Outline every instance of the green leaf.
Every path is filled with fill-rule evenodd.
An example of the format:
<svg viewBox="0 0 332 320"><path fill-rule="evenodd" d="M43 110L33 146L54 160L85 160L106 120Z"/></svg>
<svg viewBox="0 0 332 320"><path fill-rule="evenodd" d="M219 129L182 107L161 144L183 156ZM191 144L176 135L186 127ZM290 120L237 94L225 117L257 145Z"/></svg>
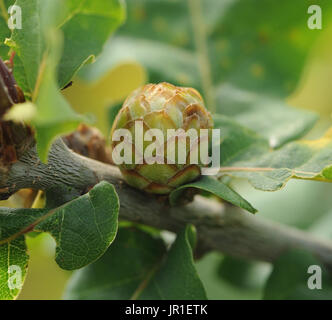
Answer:
<svg viewBox="0 0 332 320"><path fill-rule="evenodd" d="M308 299L312 300L317 299L325 299L330 300L332 291L332 283L327 271L322 264L322 263L315 258L308 252L295 250L291 250L279 257L277 261L274 264L273 270L265 286L264 299L270 300L291 299ZM313 265L321 267L322 273L322 289L310 289L308 286L308 278L314 275L308 272L308 268Z"/></svg>
<svg viewBox="0 0 332 320"><path fill-rule="evenodd" d="M305 140L301 140L287 144L282 149L271 152L264 155L259 159L255 159L249 162L237 163L240 167L245 166L248 172L231 172L231 175L239 177L246 177L255 188L268 191L273 191L284 187L288 180L292 178L332 182L332 181L326 173L326 168L330 167L332 163L332 131L329 131L323 138L316 140L309 141Z"/></svg>
<svg viewBox="0 0 332 320"><path fill-rule="evenodd" d="M101 182L92 189L89 193L78 198L61 207L48 219L38 225L35 231L49 232L55 239L57 244L56 253L56 261L61 268L68 270L78 269L87 265L101 257L112 242L116 236L118 223L119 200L113 186L106 182Z"/></svg>
<svg viewBox="0 0 332 320"><path fill-rule="evenodd" d="M102 182L97 185L88 193L57 208L50 211L46 209L37 210L35 209L0 209L0 248L21 239L24 234L33 230L39 232L48 232L55 238L56 244L56 261L60 267L67 270L71 270L81 268L96 260L103 255L116 236L118 223L119 200L113 186L106 182Z"/></svg>
<svg viewBox="0 0 332 320"><path fill-rule="evenodd" d="M273 191L278 190L285 186L288 180L292 178L311 180L318 180L331 182L329 169L332 164L332 132L330 129L322 138L315 140L300 140L288 143L276 150L271 150L267 139L246 128L239 125L226 117L217 115L214 117L215 123L215 128L220 128L221 132L221 162L220 177L226 175L248 179L255 188L266 191Z"/></svg>
<svg viewBox="0 0 332 320"><path fill-rule="evenodd" d="M15 77L18 83L37 106L38 113L33 122L37 130L37 149L42 161L46 161L49 147L56 136L67 133L75 129L80 122L87 120L73 111L68 103L58 90L66 85L77 71L88 61L100 53L105 42L117 26L124 20L124 10L122 4L117 0L108 1L104 0L96 2L91 0L77 1L57 1L17 0L17 4L22 8L23 28L14 30L11 39L6 42L17 52L19 57L15 61Z"/></svg>
<svg viewBox="0 0 332 320"><path fill-rule="evenodd" d="M301 138L311 129L319 117L312 112L293 108L289 106L280 99L240 89L227 84L222 84L217 90L217 110L219 113L230 117L245 127L254 131L267 140L271 148L278 148L290 141Z"/></svg>
<svg viewBox="0 0 332 320"><path fill-rule="evenodd" d="M155 298L160 299L193 300L200 299L198 300L206 299L206 294L203 286L199 278L194 265L193 254L192 254L194 243L196 236L193 226L188 226L183 231L178 234L177 238L169 251L166 259L163 264L150 282L146 289L141 292L136 292L137 298L150 300ZM174 280L171 283L170 279Z"/></svg>
<svg viewBox="0 0 332 320"><path fill-rule="evenodd" d="M22 29L14 29L11 39L6 43L17 52L22 62L24 68L23 73L24 71L28 84L29 91L31 94L34 90L38 75L40 65L45 51L44 26L41 22L41 17L44 13L42 10L42 6L38 0L17 0L16 5L20 6L22 10Z"/></svg>
<svg viewBox="0 0 332 320"><path fill-rule="evenodd" d="M213 178L204 175L201 179L195 182L187 184L176 189L170 195L170 201L171 205L175 205L182 194L184 189L189 188L195 188L201 190L206 191L213 194L222 199L246 210L252 213L256 213L258 211L252 207L250 203L243 198L237 193L232 189L225 184Z"/></svg>
<svg viewBox="0 0 332 320"><path fill-rule="evenodd" d="M46 161L49 148L54 138L58 135L75 129L82 118L73 111L58 90L56 75L56 68L61 55L62 40L60 35L54 28L55 20L58 13L58 9L55 4L47 0L42 3L35 0L30 1L22 0L17 0L17 5L21 6L23 14L22 21L23 28L14 30L10 42L11 46L16 50L19 56L19 68L15 75L20 86L23 82L23 89L28 89L28 95L32 96L33 100L37 107L37 115L32 121L37 130L37 147L39 155L42 161ZM19 70L22 74L17 74ZM54 9L55 13L51 14Z"/></svg>
<svg viewBox="0 0 332 320"><path fill-rule="evenodd" d="M239 124L229 117L218 115L213 116L215 130L216 129L220 129L221 141L221 165L223 166L230 165L239 161L249 160L267 152L270 150L268 140L255 132Z"/></svg>
<svg viewBox="0 0 332 320"><path fill-rule="evenodd" d="M59 49L61 41L58 34L50 32L49 35L49 44L51 47L49 53L45 57L41 67L43 69L38 94L35 103L36 103L38 112L36 117L33 122L37 130L37 147L38 153L42 161L46 161L49 148L52 142L56 136L73 131L84 118L72 110L69 104L59 92L56 81L56 68L59 58Z"/></svg>
<svg viewBox="0 0 332 320"><path fill-rule="evenodd" d="M70 282L65 295L66 299L181 299L206 299L205 291L194 267L192 249L193 229L189 226L179 234L169 251L167 251L162 240L140 230L129 228L121 228L113 245L102 258L95 263L83 269L76 272Z"/></svg>
<svg viewBox="0 0 332 320"><path fill-rule="evenodd" d="M92 59L101 52L104 44L111 34L124 20L124 8L119 0L113 0L109 1L105 0L96 1L88 0L79 1L69 0L60 0L56 2L51 1L25 0L17 0L16 4L22 8L22 22L23 28L14 30L12 37L9 43L17 52L21 58L28 81L30 93L34 92L44 55L47 49L48 45L47 33L51 27L55 27L60 31L63 36L64 49L61 55L61 60L58 71L58 84L60 88L66 85L77 71L87 62Z"/></svg>
<svg viewBox="0 0 332 320"><path fill-rule="evenodd" d="M0 0L0 55L1 59L5 61L9 59L10 49L5 43L7 38L8 40L11 36L11 30L9 29L7 21L9 16L8 12L8 8L15 3L15 0ZM14 69L13 71L16 82L18 83L23 92L29 92L28 88L25 71L24 71L22 63L19 57L16 55L14 58Z"/></svg>
<svg viewBox="0 0 332 320"><path fill-rule="evenodd" d="M7 299L15 299L18 295L20 291L20 288L23 284L27 271L28 262L29 258L25 241L23 234L28 231L28 226L33 224L43 213L41 210L17 210L6 208L0 208L0 300ZM7 284L10 276L17 276L22 283L14 283L15 287L11 287ZM19 267L21 272L14 274L9 274L10 266Z"/></svg>
<svg viewBox="0 0 332 320"><path fill-rule="evenodd" d="M24 237L20 237L9 243L0 246L0 300L10 300L15 299L18 295L21 289L27 273L28 258L27 250ZM11 277L13 277L12 282L10 280ZM1 233L1 239L3 236Z"/></svg>
<svg viewBox="0 0 332 320"><path fill-rule="evenodd" d="M163 242L142 231L129 228L120 228L116 239L113 244L101 259L87 267L74 273L66 292L65 298L70 299L129 299L151 271L158 266L166 250Z"/></svg>
<svg viewBox="0 0 332 320"><path fill-rule="evenodd" d="M59 66L58 75L60 87L64 87L72 78L77 71L86 63L95 59L102 51L104 44L118 26L122 24L125 18L125 12L123 2L119 0L97 0L70 1L66 0L72 14L61 25L61 29L64 35L64 51Z"/></svg>
<svg viewBox="0 0 332 320"><path fill-rule="evenodd" d="M327 167L323 170L322 175L326 178L332 180L332 165Z"/></svg>

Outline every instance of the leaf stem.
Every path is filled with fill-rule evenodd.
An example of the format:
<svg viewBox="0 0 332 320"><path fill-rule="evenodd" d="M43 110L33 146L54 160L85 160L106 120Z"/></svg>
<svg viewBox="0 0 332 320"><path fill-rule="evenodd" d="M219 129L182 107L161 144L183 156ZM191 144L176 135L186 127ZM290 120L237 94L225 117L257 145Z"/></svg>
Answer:
<svg viewBox="0 0 332 320"><path fill-rule="evenodd" d="M279 168L263 167L221 167L219 171L222 172L227 172L231 171L236 172L234 171L241 172L269 172L280 169L284 169L283 168ZM319 175L319 173L306 171L294 170L288 169L291 171L295 174L302 174Z"/></svg>
<svg viewBox="0 0 332 320"><path fill-rule="evenodd" d="M269 168L253 167L221 167L219 171L220 172L232 172L230 171L237 172L261 172L259 171L265 172L269 172L277 169L273 168Z"/></svg>
<svg viewBox="0 0 332 320"><path fill-rule="evenodd" d="M159 268L163 259L160 260L162 261L158 261L153 267L146 275L146 276L135 291L130 299L131 300L138 300L138 299L142 293L146 288L150 282L153 276L155 275Z"/></svg>
<svg viewBox="0 0 332 320"><path fill-rule="evenodd" d="M39 90L44 72L46 67L47 53L45 53L42 60L40 65L36 82L35 87L33 91L32 97L32 101L35 102L38 96Z"/></svg>
<svg viewBox="0 0 332 320"><path fill-rule="evenodd" d="M321 174L317 172L309 172L297 170L293 170L289 169L290 170L292 174L292 178L302 180L322 181L323 182L332 182L332 180L319 176ZM271 172L275 170L282 169L284 168L256 167L222 167L219 169L219 173L236 172ZM306 177L296 176L302 174L306 175L310 175L313 177Z"/></svg>
<svg viewBox="0 0 332 320"><path fill-rule="evenodd" d="M56 212L59 208L58 208L50 210L47 214L46 214L43 216L38 218L32 223L28 226L17 232L9 237L4 239L0 241L0 246L6 243L8 243L29 232L34 231L34 229L37 225L45 220Z"/></svg>
<svg viewBox="0 0 332 320"><path fill-rule="evenodd" d="M207 34L206 25L204 19L202 15L201 0L188 0L188 2L192 23L195 43L197 50L198 61L201 77L203 89L208 109L213 113L216 111L216 107L215 98L213 90L213 83L211 71L211 67L209 59L207 38Z"/></svg>

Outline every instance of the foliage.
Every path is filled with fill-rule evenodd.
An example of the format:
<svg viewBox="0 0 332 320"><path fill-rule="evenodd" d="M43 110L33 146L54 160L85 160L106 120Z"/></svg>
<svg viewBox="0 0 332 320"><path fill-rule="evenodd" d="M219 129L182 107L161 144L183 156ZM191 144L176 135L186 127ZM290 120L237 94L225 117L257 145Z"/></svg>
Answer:
<svg viewBox="0 0 332 320"><path fill-rule="evenodd" d="M180 187L173 191L170 195L170 203L175 206L177 202L180 197L181 197L183 189L189 188L193 188L205 191L210 193L244 209L252 213L256 213L257 211L255 208L232 189L225 184L207 176L204 176L199 180L189 184L184 185Z"/></svg>
<svg viewBox="0 0 332 320"><path fill-rule="evenodd" d="M48 232L53 236L57 244L56 251L56 261L60 267L69 270L77 269L91 263L97 259L103 254L114 239L117 231L117 223L119 207L119 202L113 186L104 181L97 185L88 193L60 207L53 209L16 209L2 208L0 212L0 237L1 259L0 258L1 282L3 289L2 294L3 298L15 297L18 292L7 292L8 271L7 270L9 265L16 265L20 266L22 270L26 269L28 257L24 237L25 234L32 230L39 232Z"/></svg>
<svg viewBox="0 0 332 320"><path fill-rule="evenodd" d="M74 130L84 118L75 113L61 95L58 90L66 85L77 71L85 64L92 61L101 51L104 43L117 26L124 20L124 10L119 1L102 2L89 0L81 1L63 1L55 3L55 1L19 0L15 3L22 8L22 25L29 26L21 29L14 29L10 39L5 40L8 45L19 54L14 66L19 66L20 75L16 77L19 85L37 106L38 115L33 121L37 129L39 155L46 161L47 151L51 142L56 135Z"/></svg>
<svg viewBox="0 0 332 320"><path fill-rule="evenodd" d="M195 230L189 226L180 233L171 248L167 251L162 239L154 237L144 231L127 228L121 228L116 241L104 256L96 263L75 273L66 293L66 299L162 299L196 299L201 300L206 298L205 291L195 269L193 260L192 251L195 245ZM108 272L109 268L114 272Z"/></svg>
<svg viewBox="0 0 332 320"><path fill-rule="evenodd" d="M173 206L188 187L207 197L208 193L254 214L257 210L232 187L233 178L244 178L261 191L275 191L283 188L290 179L310 180L332 182L332 129L320 138L311 141L305 136L313 127L319 117L315 113L289 107L284 99L297 87L311 48L318 35L306 27L306 10L313 1L237 0L173 0L127 0L126 5L121 0L57 0L0 0L0 55L5 61L14 50L14 75L28 101L22 108L31 108L31 101L37 112L30 121L36 130L37 150L42 161L47 162L48 149L56 137L74 130L80 122L91 122L91 117L76 113L60 91L76 76L88 82L98 81L111 69L125 62L140 63L144 68L150 82L168 81L177 85L194 87L203 93L207 106L213 114L215 128L221 129L221 169L217 177L206 177L178 188L169 196ZM0 299L15 299L19 293L19 288L11 289L7 285L9 277L8 265L18 265L22 270L22 278L26 276L29 257L24 237L31 231L50 233L56 242L56 261L61 268L75 271L65 295L67 299L203 299L214 296L205 290L227 276L227 268L238 269L244 279L231 281L235 287L248 283L249 267L256 270L256 263L233 260L229 258L210 260L209 267L222 270L210 277L201 277L203 266L195 263L193 258L196 236L192 226L187 226L179 234L169 249L160 235L156 236L139 228L120 228L117 237L119 206L119 199L113 186L102 181L85 194L58 207L48 207L40 209L0 208ZM331 287L317 294L315 290L308 293L305 281L309 264L320 264L307 253L287 252L274 263L271 275L266 279L260 278L255 290L261 290L265 299L331 298ZM24 29L11 31L6 26L6 8L15 3L22 8ZM332 14L332 4L323 0L317 0L327 22ZM113 109L109 117L112 123L116 113Z"/></svg>

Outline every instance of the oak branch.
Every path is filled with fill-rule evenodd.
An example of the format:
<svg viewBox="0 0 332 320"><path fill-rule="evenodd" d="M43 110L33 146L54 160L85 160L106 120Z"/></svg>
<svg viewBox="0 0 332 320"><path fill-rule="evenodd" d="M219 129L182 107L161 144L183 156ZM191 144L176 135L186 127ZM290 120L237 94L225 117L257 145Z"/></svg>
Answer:
<svg viewBox="0 0 332 320"><path fill-rule="evenodd" d="M147 195L126 185L123 181L119 170L114 166L90 159L73 152L64 144L63 140L58 139L53 145L50 151L48 163L44 164L39 159L34 146L29 149L5 172L1 172L0 179L0 198L5 199L22 188L31 188L52 192L52 197L59 205L80 195L99 182L103 180L107 181L114 185L120 198L120 219L126 220L147 225L172 232L176 232L189 223L196 226L198 237L198 256L212 249L235 256L270 262L274 260L284 251L291 248L296 248L310 251L328 266L332 268L332 242L317 238L305 232L267 220L257 215L253 215L233 206L198 196L189 204L176 207L171 207L154 196Z"/></svg>

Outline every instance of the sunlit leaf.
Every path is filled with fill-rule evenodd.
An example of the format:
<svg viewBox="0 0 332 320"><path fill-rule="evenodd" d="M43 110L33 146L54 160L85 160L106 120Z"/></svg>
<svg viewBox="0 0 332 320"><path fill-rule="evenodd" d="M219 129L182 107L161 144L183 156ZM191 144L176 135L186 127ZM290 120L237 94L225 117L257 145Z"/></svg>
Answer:
<svg viewBox="0 0 332 320"><path fill-rule="evenodd" d="M248 179L253 186L258 189L268 191L274 191L284 187L288 180L292 178L311 180L319 180L331 182L330 171L332 164L332 132L330 129L322 138L315 140L300 140L288 143L279 149L273 150L269 148L268 140L256 134L250 130L237 125L225 117L215 117L215 126L221 129L222 142L221 145L221 165L220 176L227 175L244 178Z"/></svg>
<svg viewBox="0 0 332 320"><path fill-rule="evenodd" d="M29 102L28 102L23 103L14 105L5 115L4 118L7 121L21 122L22 121L30 121L35 118L37 112L36 107L33 103Z"/></svg>
<svg viewBox="0 0 332 320"><path fill-rule="evenodd" d="M59 135L74 130L84 118L76 114L58 90L65 86L79 69L87 62L91 60L100 53L104 44L116 27L120 25L124 18L124 10L122 5L118 0L106 1L96 1L86 0L78 2L72 1L62 1L57 2L46 0L41 2L36 0L17 0L16 4L20 6L23 12L22 19L23 29L14 29L12 36L7 42L17 53L19 58L15 64L15 77L25 92L37 105L38 113L33 122L37 129L37 146L39 154L42 160L46 160L49 147L54 138Z"/></svg>

